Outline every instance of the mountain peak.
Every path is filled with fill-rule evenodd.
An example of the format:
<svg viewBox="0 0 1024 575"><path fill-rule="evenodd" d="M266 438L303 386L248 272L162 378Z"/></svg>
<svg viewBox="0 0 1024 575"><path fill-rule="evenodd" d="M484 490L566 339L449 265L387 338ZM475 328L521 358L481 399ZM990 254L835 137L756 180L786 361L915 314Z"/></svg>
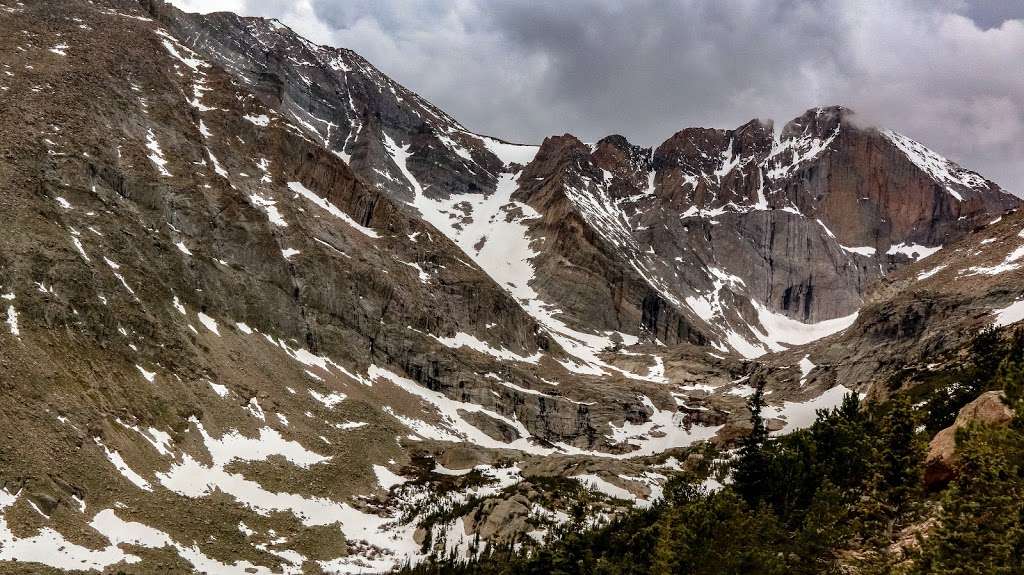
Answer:
<svg viewBox="0 0 1024 575"><path fill-rule="evenodd" d="M630 143L626 137L618 134L612 134L601 139L596 143L595 148L600 148L606 146L611 146L623 151L627 151L636 146Z"/></svg>
<svg viewBox="0 0 1024 575"><path fill-rule="evenodd" d="M535 161L543 161L544 159L559 156L575 156L590 153L590 147L575 136L569 133L563 133L565 134L546 137L542 142L537 153Z"/></svg>
<svg viewBox="0 0 1024 575"><path fill-rule="evenodd" d="M809 109L799 116L786 123L780 134L780 139L789 139L804 136L816 137L824 139L834 132L841 126L848 125L854 116L854 112L848 108L842 106L834 105L835 106L818 107Z"/></svg>

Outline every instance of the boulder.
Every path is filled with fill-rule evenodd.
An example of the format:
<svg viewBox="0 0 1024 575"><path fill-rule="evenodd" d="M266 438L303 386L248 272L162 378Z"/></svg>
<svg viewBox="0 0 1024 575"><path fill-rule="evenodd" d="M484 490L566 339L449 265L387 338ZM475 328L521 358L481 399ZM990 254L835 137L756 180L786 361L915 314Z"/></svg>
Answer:
<svg viewBox="0 0 1024 575"><path fill-rule="evenodd" d="M527 521L532 503L522 495L518 494L508 499L486 501L476 512L464 517L467 533L478 535L482 539L493 543L509 543L513 541L520 535L527 532L529 528Z"/></svg>
<svg viewBox="0 0 1024 575"><path fill-rule="evenodd" d="M1002 391L987 391L961 409L954 423L936 434L929 444L924 477L925 484L929 487L942 486L955 476L956 457L956 433L958 429L965 427L974 422L990 424L1003 424L1013 418L1013 412L1002 400Z"/></svg>

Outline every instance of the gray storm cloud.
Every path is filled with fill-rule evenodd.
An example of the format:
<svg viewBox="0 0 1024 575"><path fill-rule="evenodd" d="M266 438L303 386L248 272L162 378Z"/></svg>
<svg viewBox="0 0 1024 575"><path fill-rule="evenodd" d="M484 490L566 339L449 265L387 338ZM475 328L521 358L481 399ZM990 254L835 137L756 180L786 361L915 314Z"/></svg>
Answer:
<svg viewBox="0 0 1024 575"><path fill-rule="evenodd" d="M616 132L639 144L655 145L685 126L734 127L756 116L784 122L810 107L840 103L856 110L861 121L897 129L1020 194L1024 189L1024 3L1011 0L936 1L914 0L667 0L534 2L525 0L305 0L289 3L266 0L173 0L187 10L229 9L243 14L276 17L317 42L354 49L391 76L448 111L472 129L514 141L535 142L550 134L570 132L588 141Z"/></svg>

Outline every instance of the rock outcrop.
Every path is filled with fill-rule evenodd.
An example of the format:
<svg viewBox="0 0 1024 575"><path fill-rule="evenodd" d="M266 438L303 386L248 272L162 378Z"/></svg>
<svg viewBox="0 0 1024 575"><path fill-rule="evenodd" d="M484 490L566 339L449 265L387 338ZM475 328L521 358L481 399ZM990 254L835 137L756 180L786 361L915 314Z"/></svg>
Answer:
<svg viewBox="0 0 1024 575"><path fill-rule="evenodd" d="M1002 391L987 391L961 409L956 418L954 424L938 432L929 444L924 479L925 484L932 487L946 483L955 476L957 463L956 442L957 431L972 425L999 425L1008 423L1013 417L1013 411L1003 402Z"/></svg>

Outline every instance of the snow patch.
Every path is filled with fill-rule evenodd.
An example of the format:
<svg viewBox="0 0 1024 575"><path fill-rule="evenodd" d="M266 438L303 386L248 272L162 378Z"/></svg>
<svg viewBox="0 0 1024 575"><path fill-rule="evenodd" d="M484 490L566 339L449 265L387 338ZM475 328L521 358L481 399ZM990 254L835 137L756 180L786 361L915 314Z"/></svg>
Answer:
<svg viewBox="0 0 1024 575"><path fill-rule="evenodd" d="M157 30L156 34L162 37L162 44L171 56L194 71L199 71L200 67L209 66L206 62L196 57L196 53L180 44L176 39L164 30ZM186 51L187 55L182 53Z"/></svg>
<svg viewBox="0 0 1024 575"><path fill-rule="evenodd" d="M943 246L929 247L917 244L907 244L903 242L898 244L892 245L886 253L889 255L894 255L901 254L911 259L918 260L922 260L941 250Z"/></svg>
<svg viewBox="0 0 1024 575"><path fill-rule="evenodd" d="M118 452L110 449L102 443L101 439L97 437L93 440L103 451L108 459L123 477L140 489L147 491L152 491L152 487L149 482L129 467Z"/></svg>
<svg viewBox="0 0 1024 575"><path fill-rule="evenodd" d="M753 334L772 351L783 351L790 346L806 344L842 331L851 326L858 317L858 312L842 317L814 323L804 323L774 312L752 299L751 303L757 312L760 326L752 326Z"/></svg>
<svg viewBox="0 0 1024 575"><path fill-rule="evenodd" d="M987 181L978 174L965 169L950 161L919 143L907 137L890 130L882 130L881 133L906 155L908 159L938 183L944 185L947 192L959 201L963 201L963 196L954 186L960 186L970 189L987 188Z"/></svg>
<svg viewBox="0 0 1024 575"><path fill-rule="evenodd" d="M211 466L201 463L186 453L165 473L158 473L157 478L163 486L181 495L192 498L206 497L219 491L259 514L266 515L276 511L291 513L306 526L322 526L338 523L349 541L365 541L371 548L361 546L348 556L321 562L325 569L332 572L386 571L408 558L418 556L418 548L413 539L415 525L400 524L396 517L372 515L354 508L348 504L321 497L269 491L258 483L239 474L226 471L225 467L233 461L262 461L274 455L284 456L290 463L304 469L325 461L326 457L310 452L296 442L284 440L275 430L262 427L259 438L247 438L232 432L219 439L212 438L196 419L191 422L201 433L212 460ZM222 572L215 569L209 572Z"/></svg>
<svg viewBox="0 0 1024 575"><path fill-rule="evenodd" d="M137 365L135 366L142 376L150 383L154 383L155 381L156 373L145 370L142 366Z"/></svg>
<svg viewBox="0 0 1024 575"><path fill-rule="evenodd" d="M531 356L522 356L504 348L495 348L474 336L463 332L458 332L452 337L444 337L430 336L438 341L447 347L454 348L468 347L481 353L489 355L503 361L516 361L535 364L539 363L541 356L539 352Z"/></svg>
<svg viewBox="0 0 1024 575"><path fill-rule="evenodd" d="M332 409L348 397L344 394L336 392L331 392L326 394L322 394L314 390L310 389L308 391L311 397L323 405L328 409Z"/></svg>
<svg viewBox="0 0 1024 575"><path fill-rule="evenodd" d="M68 541L62 534L49 527L42 527L34 536L19 538L12 533L5 519L6 510L17 502L19 493L12 494L5 489L0 489L0 562L38 563L55 569L69 571L88 570L101 571L112 565L123 562L127 564L138 563L141 559L134 555L128 554L117 546L116 542L112 541L105 547L98 549L90 549Z"/></svg>
<svg viewBox="0 0 1024 575"><path fill-rule="evenodd" d="M624 443L637 448L625 455L631 457L649 456L677 447L688 446L698 441L710 439L715 436L722 426L686 425L685 414L676 410L660 410L647 396L641 396L642 403L652 412L647 422L635 424L625 420L621 426L610 425L613 439L618 443Z"/></svg>
<svg viewBox="0 0 1024 575"><path fill-rule="evenodd" d="M383 490L387 491L391 489L392 487L406 483L408 480L400 475L396 474L386 467L381 465L373 465L372 467L378 483Z"/></svg>
<svg viewBox="0 0 1024 575"><path fill-rule="evenodd" d="M358 223L349 215L335 206L330 202L311 191L300 182L294 181L287 184L288 188L297 194L312 202L330 214L340 219L358 231L371 238L378 238L379 234L375 231Z"/></svg>
<svg viewBox="0 0 1024 575"><path fill-rule="evenodd" d="M948 267L948 264L942 264L928 270L921 272L917 276L917 280L919 281L927 279L935 275Z"/></svg>
<svg viewBox="0 0 1024 575"><path fill-rule="evenodd" d="M1021 264L1015 263L1024 258L1024 245L1017 248L1006 256L1002 262L993 266L974 266L961 271L959 275L996 275L1018 269Z"/></svg>
<svg viewBox="0 0 1024 575"><path fill-rule="evenodd" d="M20 336L20 332L18 320L18 315L16 310L12 304L9 304L6 313L6 322L8 326L10 334L16 337Z"/></svg>
<svg viewBox="0 0 1024 575"><path fill-rule="evenodd" d="M568 477L579 482L590 490L606 495L614 499L626 500L635 502L638 498L631 492L610 482L596 474L581 474Z"/></svg>
<svg viewBox="0 0 1024 575"><path fill-rule="evenodd" d="M772 417L785 419L786 423L783 428L772 433L772 435L782 435L790 432L809 427L815 422L817 410L832 409L839 406L845 396L852 391L840 384L826 391L814 399L803 402L793 402L787 401L781 406L767 406L764 412L766 418Z"/></svg>
<svg viewBox="0 0 1024 575"><path fill-rule="evenodd" d="M229 391L227 387L223 385L219 384L213 382L208 380L207 383L211 388L219 397L223 398L229 396Z"/></svg>
<svg viewBox="0 0 1024 575"><path fill-rule="evenodd" d="M507 143L496 139L484 136L478 136L483 142L486 148L493 154L500 159L507 168L512 164L517 164L524 166L532 162L539 148L538 146Z"/></svg>
<svg viewBox="0 0 1024 575"><path fill-rule="evenodd" d="M874 256L876 252L876 248L868 246L858 247L850 247L839 244L840 248L848 252L863 256L868 257Z"/></svg>
<svg viewBox="0 0 1024 575"><path fill-rule="evenodd" d="M800 384L803 385L808 375L815 369L816 365L810 360L808 355L805 355L800 361L798 365L801 372Z"/></svg>
<svg viewBox="0 0 1024 575"><path fill-rule="evenodd" d="M257 116L248 115L244 115L243 119L255 125L260 127L264 127L268 126L270 122L270 118L266 114L262 114Z"/></svg>
<svg viewBox="0 0 1024 575"><path fill-rule="evenodd" d="M212 318L201 312L197 314L198 319L203 326L211 332L220 337L219 327L216 321Z"/></svg>
<svg viewBox="0 0 1024 575"><path fill-rule="evenodd" d="M1024 298L1012 303L1006 307L992 310L996 318L994 323L995 327L1000 327L1010 325L1024 320Z"/></svg>
<svg viewBox="0 0 1024 575"><path fill-rule="evenodd" d="M126 545L157 549L167 547L172 548L182 559L191 564L195 572L224 574L225 575L270 575L274 572L268 568L255 565L247 561L242 561L231 564L226 564L206 556L194 542L189 548L177 542L166 533L138 522L128 522L120 519L111 508L98 512L89 525L108 539L113 549L117 549L123 556L128 564L140 561L137 556L124 554L118 546ZM81 569L77 565L74 569Z"/></svg>
<svg viewBox="0 0 1024 575"><path fill-rule="evenodd" d="M168 177L173 175L166 169L167 161L152 128L147 131L147 148L151 151L148 157L157 169L161 176Z"/></svg>
<svg viewBox="0 0 1024 575"><path fill-rule="evenodd" d="M250 201L256 206L265 212L270 223L279 227L288 227L287 223L276 206L276 202L258 194L253 193L249 197Z"/></svg>

